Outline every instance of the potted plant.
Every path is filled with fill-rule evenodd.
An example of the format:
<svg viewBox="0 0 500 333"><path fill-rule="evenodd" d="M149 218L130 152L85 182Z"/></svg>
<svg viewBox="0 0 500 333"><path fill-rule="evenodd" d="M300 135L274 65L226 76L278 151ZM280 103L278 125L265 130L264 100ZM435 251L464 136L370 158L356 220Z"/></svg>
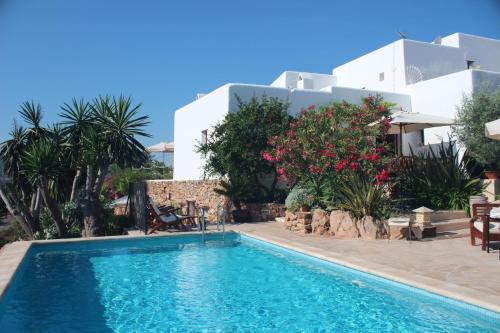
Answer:
<svg viewBox="0 0 500 333"><path fill-rule="evenodd" d="M458 110L456 118L456 124L453 128L453 132L457 137L459 142L463 144L467 149L470 155L480 163L485 166L484 176L488 179L500 179L500 171L498 167L500 164L500 141L490 139L485 136L485 125L486 123L500 118L500 110L498 106L500 102L500 87L493 91L488 84L469 96L464 97L461 107Z"/></svg>

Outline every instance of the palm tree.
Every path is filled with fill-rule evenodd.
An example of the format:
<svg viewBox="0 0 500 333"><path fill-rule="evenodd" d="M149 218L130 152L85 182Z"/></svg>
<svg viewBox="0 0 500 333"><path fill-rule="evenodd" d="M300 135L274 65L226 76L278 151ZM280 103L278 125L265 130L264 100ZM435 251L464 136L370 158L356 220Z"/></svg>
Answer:
<svg viewBox="0 0 500 333"><path fill-rule="evenodd" d="M116 164L121 167L139 166L148 159L148 155L143 145L137 140L136 136L151 136L142 129L149 123L148 116L138 116L140 104L133 106L131 98L122 96L118 98L112 98L107 96L97 98L93 101L92 108L93 127L86 132L86 144L83 155L87 162L86 179L83 199L80 203L84 218L84 236L94 236L102 232L102 222L100 218L100 203L98 199L106 176L111 165Z"/></svg>
<svg viewBox="0 0 500 333"><path fill-rule="evenodd" d="M44 203L54 220L59 237L63 238L68 236L66 225L64 221L57 201L51 193L50 188L51 184L56 183L62 170L60 161L61 151L57 141L47 138L36 141L31 144L23 155L22 159L23 163L23 169L22 171L33 185L39 188Z"/></svg>
<svg viewBox="0 0 500 333"><path fill-rule="evenodd" d="M91 109L91 105L82 99L78 102L74 97L71 104L66 103L60 108L64 111L59 115L64 119L61 123L64 127L64 134L66 135L68 147L68 156L72 168L76 169L72 184L70 196L70 201L75 201L82 174L83 162L82 153L84 146L84 136L86 132L92 124Z"/></svg>
<svg viewBox="0 0 500 333"><path fill-rule="evenodd" d="M11 215L14 216L29 238L33 238L34 234L39 230L38 217L40 202L36 197L37 191L33 191L30 184L21 172L23 165L22 158L27 146L28 131L14 123L14 127L10 133L10 139L3 142L0 147L0 157L4 163L4 170L6 175L10 177L12 184L0 184L0 195ZM29 193L33 193L31 199L32 203L29 210L26 202L29 198ZM18 209L19 213L15 210Z"/></svg>

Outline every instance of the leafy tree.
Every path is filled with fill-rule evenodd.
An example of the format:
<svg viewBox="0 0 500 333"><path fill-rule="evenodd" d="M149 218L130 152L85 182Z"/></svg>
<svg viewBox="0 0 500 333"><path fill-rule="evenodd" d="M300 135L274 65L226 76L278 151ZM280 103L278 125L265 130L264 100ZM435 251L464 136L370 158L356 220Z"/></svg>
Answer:
<svg viewBox="0 0 500 333"><path fill-rule="evenodd" d="M198 147L198 152L202 153L206 159L204 169L206 176L217 176L226 179L224 183L228 189L232 183L243 187L238 191L231 190L230 195L235 203L243 201L270 201L274 200L278 178L274 165L262 159L262 152L270 148L267 138L281 135L285 131L291 118L288 114L289 104L277 98L270 98L264 94L260 99L254 96L246 103L237 96L237 110L227 114L223 121L214 126L207 139L207 143L201 143Z"/></svg>
<svg viewBox="0 0 500 333"><path fill-rule="evenodd" d="M453 127L454 134L457 136L459 142L465 145L471 156L484 165L493 170L497 170L500 166L500 141L490 139L485 136L485 123L496 120L500 118L500 87L493 91L486 85L469 96L464 96L462 104L458 109L456 119L457 125Z"/></svg>

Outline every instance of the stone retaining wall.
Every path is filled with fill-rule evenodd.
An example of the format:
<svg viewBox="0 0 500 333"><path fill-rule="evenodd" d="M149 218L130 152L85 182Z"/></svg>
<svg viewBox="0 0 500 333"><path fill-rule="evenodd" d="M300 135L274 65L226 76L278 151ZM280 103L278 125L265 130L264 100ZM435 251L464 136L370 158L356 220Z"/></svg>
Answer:
<svg viewBox="0 0 500 333"><path fill-rule="evenodd" d="M197 206L208 206L208 222L214 222L217 218L217 208L219 205L228 206L228 202L227 198L213 191L219 184L219 180L189 180L185 181L163 180L147 180L148 195L153 198L158 204L165 205L185 205L187 200L196 201ZM257 221L256 222L273 220L277 217L284 216L284 205L273 203L244 203L241 208L250 210L251 221Z"/></svg>
<svg viewBox="0 0 500 333"><path fill-rule="evenodd" d="M208 214L208 221L216 221L216 210L219 205L227 205L227 198L213 191L219 184L219 180L189 180L185 181L163 180L147 180L148 195L156 200L160 205L185 205L187 200L196 201L197 205L209 207Z"/></svg>

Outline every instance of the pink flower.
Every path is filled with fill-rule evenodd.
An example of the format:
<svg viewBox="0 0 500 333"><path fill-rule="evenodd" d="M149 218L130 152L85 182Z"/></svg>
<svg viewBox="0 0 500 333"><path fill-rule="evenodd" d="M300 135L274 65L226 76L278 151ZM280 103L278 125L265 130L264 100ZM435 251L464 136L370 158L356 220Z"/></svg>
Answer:
<svg viewBox="0 0 500 333"><path fill-rule="evenodd" d="M282 167L278 167L276 170L278 175L279 175L281 176L285 174L285 169Z"/></svg>
<svg viewBox="0 0 500 333"><path fill-rule="evenodd" d="M337 162L336 169L337 173L338 172L345 168L348 162L347 160L345 160Z"/></svg>
<svg viewBox="0 0 500 333"><path fill-rule="evenodd" d="M310 172L314 174L317 173L318 173L319 170L317 166L313 165L310 167Z"/></svg>
<svg viewBox="0 0 500 333"><path fill-rule="evenodd" d="M357 162L351 162L349 165L350 169L354 171L358 169L359 165Z"/></svg>
<svg viewBox="0 0 500 333"><path fill-rule="evenodd" d="M262 155L264 159L270 162L273 162L274 161L273 157L269 154L270 153L264 152Z"/></svg>
<svg viewBox="0 0 500 333"><path fill-rule="evenodd" d="M389 177L388 178L388 174L387 170L383 169L380 173L374 176L374 177L377 182L377 184L381 184L387 181Z"/></svg>
<svg viewBox="0 0 500 333"><path fill-rule="evenodd" d="M312 110L316 108L316 105L313 104L311 105L306 109L311 110Z"/></svg>

